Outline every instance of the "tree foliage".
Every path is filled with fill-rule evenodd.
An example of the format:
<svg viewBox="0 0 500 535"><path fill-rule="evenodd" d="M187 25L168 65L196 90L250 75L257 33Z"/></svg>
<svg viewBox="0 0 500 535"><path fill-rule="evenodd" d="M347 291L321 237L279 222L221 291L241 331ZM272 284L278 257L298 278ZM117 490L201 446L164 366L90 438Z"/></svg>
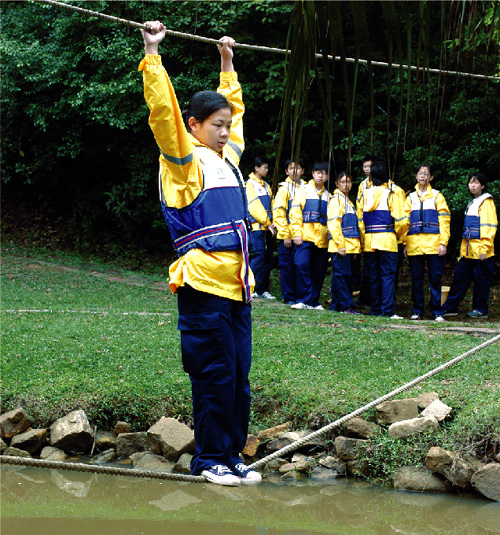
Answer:
<svg viewBox="0 0 500 535"><path fill-rule="evenodd" d="M426 66L469 70L489 74L498 73L498 55L500 11L496 2L301 2L237 1L201 2L129 0L125 1L75 1L71 4L138 22L160 18L170 29L216 38L228 33L239 42L281 48L288 42L292 50L291 57L239 49L234 56L246 103L245 132L247 147L242 163L245 172L256 154L278 159L276 168L281 174L282 162L297 150L308 164L331 155L335 171L351 167L356 176L362 156L371 151L385 156L391 163L397 181L407 190L414 182L413 167L418 161L430 159L436 168L436 180L454 210L462 210L468 198L464 180L468 172L479 167L498 179L500 132L498 113L500 100L498 83L427 73ZM116 243L159 249L169 240L157 202L156 182L158 151L147 123L148 112L142 94L142 76L136 70L143 53L140 33L104 20L34 2L2 2L2 200L8 212L21 209L30 214L44 214L72 233L74 244L91 248ZM185 106L194 92L218 85L218 53L215 47L193 41L168 38L161 48L163 62L171 76L181 106ZM417 73L400 68L389 69L371 65L370 60L407 62L422 67ZM368 65L328 60L327 55L368 59ZM491 188L498 199L498 185Z"/></svg>

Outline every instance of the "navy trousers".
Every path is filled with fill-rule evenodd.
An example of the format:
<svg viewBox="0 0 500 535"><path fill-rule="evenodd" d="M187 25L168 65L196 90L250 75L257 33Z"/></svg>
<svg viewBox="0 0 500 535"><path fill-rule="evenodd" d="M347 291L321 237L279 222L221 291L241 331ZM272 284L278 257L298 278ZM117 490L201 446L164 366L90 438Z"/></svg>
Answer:
<svg viewBox="0 0 500 535"><path fill-rule="evenodd" d="M240 462L239 454L244 448L247 438L250 407L250 387L248 377L251 364L251 305L198 291L189 286L178 288L179 328L181 336L182 359L184 370L190 376L192 387L192 394L194 429L196 448L191 464L192 474L196 475L216 464L224 464L231 467Z"/></svg>
<svg viewBox="0 0 500 535"><path fill-rule="evenodd" d="M431 313L435 316L439 316L444 313L444 309L441 304L441 280L445 270L446 261L446 257L435 254L408 256L409 267L412 279L412 292L413 314L424 315L424 285L425 265L427 265L428 276L430 291L430 299L429 306Z"/></svg>
<svg viewBox="0 0 500 535"><path fill-rule="evenodd" d="M393 316L395 309L395 288L398 253L378 250L371 252L365 252L364 257L366 264L370 285L371 303L370 315L385 316Z"/></svg>
<svg viewBox="0 0 500 535"><path fill-rule="evenodd" d="M280 278L282 298L283 303L296 302L296 267L294 261L294 254L295 246L292 241L292 246L289 248L285 247L284 242L280 240L279 249L278 266L280 270Z"/></svg>
<svg viewBox="0 0 500 535"><path fill-rule="evenodd" d="M350 254L342 256L337 253L332 253L331 259L332 265L331 298L330 310L339 312L355 308L352 294L352 261L354 255Z"/></svg>
<svg viewBox="0 0 500 535"><path fill-rule="evenodd" d="M265 230L254 230L251 234L251 242L252 256L250 260L250 266L255 278L255 292L260 295L264 292L269 290L270 280L270 275L272 266L273 254L273 241L272 232Z"/></svg>
<svg viewBox="0 0 500 535"><path fill-rule="evenodd" d="M458 307L465 295L472 281L474 281L472 309L478 310L484 314L488 314L488 299L494 273L494 266L493 257L490 257L483 261L461 257L455 270L451 287L446 301L444 307L447 312L457 312Z"/></svg>
<svg viewBox="0 0 500 535"><path fill-rule="evenodd" d="M295 247L294 259L297 270L296 297L297 302L301 302L314 307L318 305L321 291L326 273L328 258L328 252L327 248L320 248L310 242L304 241L301 245Z"/></svg>

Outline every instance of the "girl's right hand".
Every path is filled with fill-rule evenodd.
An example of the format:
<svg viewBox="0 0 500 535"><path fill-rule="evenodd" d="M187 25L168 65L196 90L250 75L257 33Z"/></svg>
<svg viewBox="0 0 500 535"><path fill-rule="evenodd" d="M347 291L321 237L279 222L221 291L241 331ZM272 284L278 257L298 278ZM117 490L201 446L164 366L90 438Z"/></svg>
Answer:
<svg viewBox="0 0 500 535"><path fill-rule="evenodd" d="M158 44L162 41L165 36L166 28L160 21L147 21L145 24L151 29L148 31L140 29L144 40L145 50L145 54L158 54Z"/></svg>

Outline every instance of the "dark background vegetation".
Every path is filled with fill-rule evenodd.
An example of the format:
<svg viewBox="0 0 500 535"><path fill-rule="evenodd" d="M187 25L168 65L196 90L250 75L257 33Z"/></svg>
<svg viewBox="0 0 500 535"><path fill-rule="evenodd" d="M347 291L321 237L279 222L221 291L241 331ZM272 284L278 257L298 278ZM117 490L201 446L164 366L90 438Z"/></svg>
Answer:
<svg viewBox="0 0 500 535"><path fill-rule="evenodd" d="M66 248L111 256L126 255L141 258L172 255L170 241L157 201L158 150L147 123L148 111L142 94L142 75L136 70L144 52L140 32L105 21L34 2L2 2L2 78L1 82L2 154L2 218L4 235L49 247ZM396 181L406 190L413 188L415 163L430 160L435 167L435 186L443 192L451 209L453 229L450 253L457 255L463 211L469 199L466 184L469 172L484 169L492 182L490 189L500 207L500 101L499 82L374 67L358 66L334 62L327 80L333 106L332 160L335 172L349 167L358 180L361 176L361 159L367 153L376 153L389 160ZM388 25L383 2L336 2L342 35L338 51L349 57L370 55L372 60L387 61L401 41L407 63L456 69L484 74L499 74L498 51L500 10L497 2L462 2L464 22L455 22L461 33L444 44L443 25L452 2L395 2L397 19ZM301 3L264 1L174 2L132 0L71 2L82 7L139 22L160 18L169 29L215 38L227 34L244 43L283 48L294 39L288 33L292 19L301 20ZM284 133L285 144L278 170L291 153L289 124L280 123L280 110L286 76L285 55L237 49L234 61L244 90L246 150L240 167L247 174L255 154L275 158L280 130ZM161 48L163 61L173 81L182 108L195 91L218 86L219 55L214 45L167 37ZM309 173L313 162L328 155L324 134L325 116L320 97L321 67L309 84L300 152ZM368 32L360 37L359 9L363 7ZM400 27L402 35L395 35L394 29Z"/></svg>

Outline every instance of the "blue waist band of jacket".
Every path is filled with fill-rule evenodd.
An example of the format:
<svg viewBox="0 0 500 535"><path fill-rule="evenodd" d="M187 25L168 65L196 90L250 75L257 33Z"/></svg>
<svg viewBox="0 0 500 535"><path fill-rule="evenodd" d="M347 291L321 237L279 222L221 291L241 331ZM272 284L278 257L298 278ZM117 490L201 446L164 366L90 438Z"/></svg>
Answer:
<svg viewBox="0 0 500 535"><path fill-rule="evenodd" d="M479 216L471 215L465 215L464 224L464 228L462 237L465 238L467 243L466 248L466 254L469 254L469 245L471 239L480 239L480 220Z"/></svg>
<svg viewBox="0 0 500 535"><path fill-rule="evenodd" d="M269 195L265 194L267 195L258 196L257 198L259 199L267 213L267 217L272 221L271 199L270 199ZM249 221L252 223L256 223L257 221L249 212Z"/></svg>
<svg viewBox="0 0 500 535"><path fill-rule="evenodd" d="M439 234L439 218L437 210L424 210L420 211L412 211L410 214L410 226L408 234L411 235L421 233Z"/></svg>
<svg viewBox="0 0 500 535"><path fill-rule="evenodd" d="M390 232L395 233L394 224L391 214L388 210L375 210L371 212L363 212L363 219L365 226L365 233L383 233Z"/></svg>
<svg viewBox="0 0 500 535"><path fill-rule="evenodd" d="M345 213L342 218L341 225L342 233L345 238L360 238L360 233L357 219L356 214L352 213Z"/></svg>

